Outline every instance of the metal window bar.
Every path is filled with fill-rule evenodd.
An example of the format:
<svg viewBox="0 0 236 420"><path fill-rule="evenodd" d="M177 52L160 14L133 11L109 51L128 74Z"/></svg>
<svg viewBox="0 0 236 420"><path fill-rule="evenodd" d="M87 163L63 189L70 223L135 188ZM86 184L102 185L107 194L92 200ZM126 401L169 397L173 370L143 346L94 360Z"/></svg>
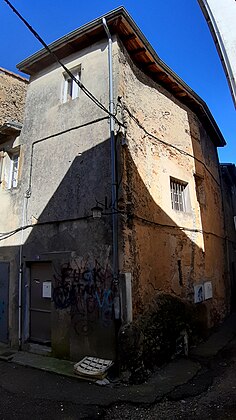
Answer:
<svg viewBox="0 0 236 420"><path fill-rule="evenodd" d="M174 181L171 180L171 200L172 208L173 210L182 211L182 212L186 211L185 198L184 193L186 185L183 184L178 182Z"/></svg>

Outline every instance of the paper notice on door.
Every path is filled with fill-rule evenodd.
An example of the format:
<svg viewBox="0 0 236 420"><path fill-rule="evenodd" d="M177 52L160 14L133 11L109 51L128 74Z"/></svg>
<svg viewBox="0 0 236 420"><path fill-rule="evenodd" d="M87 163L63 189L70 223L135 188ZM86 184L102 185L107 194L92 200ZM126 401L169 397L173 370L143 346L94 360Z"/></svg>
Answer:
<svg viewBox="0 0 236 420"><path fill-rule="evenodd" d="M45 281L44 283L43 281L43 285L42 296L44 298L51 298L51 281Z"/></svg>

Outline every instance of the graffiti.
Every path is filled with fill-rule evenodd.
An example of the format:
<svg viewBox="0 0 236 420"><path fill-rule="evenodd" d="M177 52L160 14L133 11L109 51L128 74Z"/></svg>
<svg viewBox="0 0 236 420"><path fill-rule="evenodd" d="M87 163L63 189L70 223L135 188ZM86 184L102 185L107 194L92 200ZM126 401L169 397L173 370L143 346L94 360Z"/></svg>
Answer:
<svg viewBox="0 0 236 420"><path fill-rule="evenodd" d="M62 265L60 271L54 277L53 301L57 309L62 310L66 309L70 312L75 331L79 334L87 335L92 329L94 321L99 320L105 328L111 324L113 317L113 299L114 295L112 287L112 274L107 265L104 269L96 260L93 268L88 267L87 263L79 265L77 261L73 260L72 262Z"/></svg>

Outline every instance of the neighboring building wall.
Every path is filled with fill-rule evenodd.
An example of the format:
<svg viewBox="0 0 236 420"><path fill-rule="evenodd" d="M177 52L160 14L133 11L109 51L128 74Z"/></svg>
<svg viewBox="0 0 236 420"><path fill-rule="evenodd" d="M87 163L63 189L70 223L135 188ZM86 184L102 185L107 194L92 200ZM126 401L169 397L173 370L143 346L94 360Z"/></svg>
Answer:
<svg viewBox="0 0 236 420"><path fill-rule="evenodd" d="M222 188L224 207L225 220L226 238L227 264L228 277L229 281L227 292L227 296L229 301L231 305L231 309L236 309L236 168L234 164L221 164L222 182Z"/></svg>
<svg viewBox="0 0 236 420"><path fill-rule="evenodd" d="M236 15L236 4L235 0L198 0L206 19L210 29L224 69L232 95L235 106L236 106L236 33L235 29Z"/></svg>
<svg viewBox="0 0 236 420"><path fill-rule="evenodd" d="M20 233L16 233L7 240L3 240L4 233L13 231L21 226L22 210L21 180L22 174L21 144L19 136L21 125L23 118L26 93L28 82L25 78L1 68L0 69L0 204L1 211L0 224L0 269L9 264L9 271L12 275L10 280L7 271L1 272L1 277L3 289L2 291L7 290L5 294L8 299L4 299L4 314L1 318L1 322L4 316L7 318L8 328L4 339L3 335L1 339L12 344L16 344L17 340L17 327L18 319L17 315L18 307L18 293L17 280L19 272L19 253ZM14 124L5 124L14 121ZM2 276L4 272L4 279Z"/></svg>
<svg viewBox="0 0 236 420"><path fill-rule="evenodd" d="M147 77L134 66L125 51L120 51L119 55L121 70L119 94L122 98L125 120L127 124L127 135L128 145L123 150L124 173L123 180L123 196L119 200L124 203L128 215L124 227L123 258L122 268L124 272L131 272L133 280L133 308L135 317L142 313L151 303L153 297L160 291L176 295L193 303L194 299L194 286L210 281L213 289L213 298L200 304L203 312L207 313L205 320L209 328L226 314L225 297L225 279L224 226L220 185L218 157L216 148L196 116L164 89ZM172 210L171 203L170 178L186 183L186 193L187 207L185 212ZM130 118L129 111L147 131L161 140L158 140L146 133ZM181 154L176 148L182 149Z"/></svg>
<svg viewBox="0 0 236 420"><path fill-rule="evenodd" d="M8 121L16 121L22 123L24 111L26 92L28 82L27 79L8 71L0 67L0 126Z"/></svg>

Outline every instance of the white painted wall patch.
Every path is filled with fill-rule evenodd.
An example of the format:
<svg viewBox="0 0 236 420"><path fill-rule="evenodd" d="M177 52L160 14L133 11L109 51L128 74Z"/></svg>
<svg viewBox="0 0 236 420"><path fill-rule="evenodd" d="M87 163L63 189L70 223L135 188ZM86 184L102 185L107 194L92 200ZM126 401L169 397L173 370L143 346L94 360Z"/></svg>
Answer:
<svg viewBox="0 0 236 420"><path fill-rule="evenodd" d="M43 281L43 286L42 297L45 298L51 298L51 281L45 281L44 283Z"/></svg>
<svg viewBox="0 0 236 420"><path fill-rule="evenodd" d="M208 281L210 282L205 282L204 285L204 290L205 300L210 299L213 297L212 282Z"/></svg>

